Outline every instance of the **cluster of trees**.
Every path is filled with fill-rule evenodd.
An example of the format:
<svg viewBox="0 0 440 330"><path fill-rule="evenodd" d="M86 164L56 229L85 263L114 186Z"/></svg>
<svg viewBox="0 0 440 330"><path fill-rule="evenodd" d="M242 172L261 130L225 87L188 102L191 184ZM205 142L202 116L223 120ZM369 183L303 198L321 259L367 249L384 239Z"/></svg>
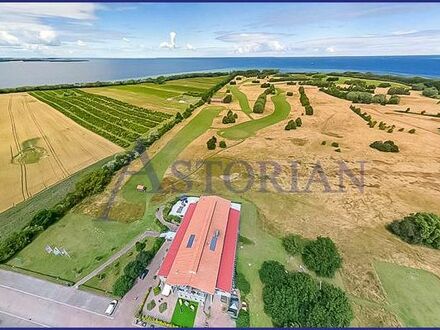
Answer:
<svg viewBox="0 0 440 330"><path fill-rule="evenodd" d="M239 328L249 328L250 326L250 316L249 311L240 310L238 316L236 320L236 327Z"/></svg>
<svg viewBox="0 0 440 330"><path fill-rule="evenodd" d="M229 110L227 114L223 117L222 122L224 124L235 123L237 118L238 118L238 115L230 110Z"/></svg>
<svg viewBox="0 0 440 330"><path fill-rule="evenodd" d="M434 87L426 87L428 88L424 88L422 94L423 95L427 97L433 98L437 98L439 95L439 91Z"/></svg>
<svg viewBox="0 0 440 330"><path fill-rule="evenodd" d="M440 249L440 218L437 214L420 212L420 213L411 214L400 220L396 220L387 226L390 231L398 236L407 243L414 244L419 244L434 248L435 249Z"/></svg>
<svg viewBox="0 0 440 330"><path fill-rule="evenodd" d="M344 291L324 281L320 283L307 273L295 272L288 272L283 265L276 261L265 261L262 265L259 271L260 279L264 285L263 290L263 296L264 310L271 318L275 327L348 327L353 317L353 313L348 299Z"/></svg>
<svg viewBox="0 0 440 330"><path fill-rule="evenodd" d="M262 84L259 86L262 88L268 88L272 85L268 82L266 82Z"/></svg>
<svg viewBox="0 0 440 330"><path fill-rule="evenodd" d="M302 126L302 121L300 117L299 117L295 120L289 120L286 126L285 125L285 130L293 130L297 128Z"/></svg>
<svg viewBox="0 0 440 330"><path fill-rule="evenodd" d="M309 269L314 271L318 276L327 277L333 277L336 272L342 265L342 259L336 246L330 238L326 237L319 237L315 240L307 240L298 235L291 234L284 237L282 241L283 246L288 253L293 256L300 254L304 263ZM339 145L337 144L331 146L338 147Z"/></svg>
<svg viewBox="0 0 440 330"><path fill-rule="evenodd" d="M210 72L206 73L192 73L155 77L157 78L132 79L116 81L112 81L100 82L102 81L84 83L66 84L49 85L33 86L25 86L13 88L8 88L0 89L0 94L5 93L26 92L31 91L64 89L77 88L99 87L112 86L132 85L137 84L149 83L162 84L166 82L166 81L184 79L203 77L215 77L224 76L226 72ZM228 74L235 76L241 71L233 71Z"/></svg>
<svg viewBox="0 0 440 330"><path fill-rule="evenodd" d="M214 136L212 136L207 142L207 146L208 150L214 150L216 148L217 138Z"/></svg>
<svg viewBox="0 0 440 330"><path fill-rule="evenodd" d="M263 113L265 108L267 95L271 94L275 94L275 88L273 84L268 84L268 88L261 94L258 97L255 103L254 102L253 111L255 113ZM265 84L261 85L262 86Z"/></svg>
<svg viewBox="0 0 440 330"><path fill-rule="evenodd" d="M172 119L166 121L155 129L151 131L147 137L141 137L132 144L131 149L119 154L115 155L114 159L106 163L102 168L91 172L80 179L73 190L68 193L61 201L53 206L39 211L34 215L28 225L0 241L0 262L6 261L16 254L26 246L41 232L64 216L69 210L82 201L86 197L102 192L111 180L112 176L123 167L129 164L155 142L161 138L164 134L185 118L189 117L196 108L202 105L213 95L232 79L235 77L235 73L230 75L207 91L197 103L189 106L185 111L183 116L178 112ZM173 76L173 79L179 79L176 77L188 77L188 75Z"/></svg>
<svg viewBox="0 0 440 330"><path fill-rule="evenodd" d="M325 80L329 82L334 82L339 81L339 77L329 77Z"/></svg>
<svg viewBox="0 0 440 330"><path fill-rule="evenodd" d="M396 153L399 152L399 148L393 141L389 140L383 142L381 141L376 141L370 144L370 147L378 150L384 152L392 152Z"/></svg>
<svg viewBox="0 0 440 330"><path fill-rule="evenodd" d="M410 93L409 88L401 86L393 86L395 87L390 87L388 90L388 95L410 95Z"/></svg>
<svg viewBox="0 0 440 330"><path fill-rule="evenodd" d="M377 121L372 120L372 117L366 112L362 112L361 108L351 105L350 108L352 111L358 115L367 122L370 128L374 128L376 126L377 122Z"/></svg>
<svg viewBox="0 0 440 330"><path fill-rule="evenodd" d="M308 115L313 115L313 111L314 113L312 106L310 105L310 101L306 94L303 86L300 86L299 89L300 97L300 101L301 105L305 108L305 114Z"/></svg>
<svg viewBox="0 0 440 330"><path fill-rule="evenodd" d="M114 282L112 290L114 295L119 297L123 297L134 285L137 278L141 276L150 262L154 257L166 239L162 238L156 238L154 244L149 250L145 251L145 243L136 244L136 249L138 253L135 259L127 264L124 268L124 273Z"/></svg>
<svg viewBox="0 0 440 330"><path fill-rule="evenodd" d="M286 94L288 96L293 96L293 92L289 91L287 91Z"/></svg>
<svg viewBox="0 0 440 330"><path fill-rule="evenodd" d="M383 83L379 83L378 86L380 88L387 88L391 86L391 84L387 82L381 82Z"/></svg>

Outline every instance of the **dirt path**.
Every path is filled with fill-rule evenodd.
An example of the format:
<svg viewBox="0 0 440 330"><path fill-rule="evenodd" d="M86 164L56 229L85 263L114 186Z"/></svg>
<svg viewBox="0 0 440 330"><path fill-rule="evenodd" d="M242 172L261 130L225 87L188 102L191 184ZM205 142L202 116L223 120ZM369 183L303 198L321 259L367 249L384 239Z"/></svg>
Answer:
<svg viewBox="0 0 440 330"><path fill-rule="evenodd" d="M76 283L75 282L74 288L79 288L79 286L85 283L105 269L108 266L119 258L130 250L137 242L142 240L148 237L158 237L160 233L152 231L146 231L138 236L120 250L113 255L105 262L93 271L81 279Z"/></svg>
<svg viewBox="0 0 440 330"><path fill-rule="evenodd" d="M157 220L160 222L170 230L176 232L178 228L178 225L171 223L166 221L163 216L163 211L164 207L162 204L157 210L155 214Z"/></svg>

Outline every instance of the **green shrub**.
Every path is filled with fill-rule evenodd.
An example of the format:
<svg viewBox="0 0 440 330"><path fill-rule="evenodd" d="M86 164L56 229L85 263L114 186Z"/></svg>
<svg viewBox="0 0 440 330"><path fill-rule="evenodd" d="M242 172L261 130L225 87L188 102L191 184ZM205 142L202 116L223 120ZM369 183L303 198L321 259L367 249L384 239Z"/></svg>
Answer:
<svg viewBox="0 0 440 330"><path fill-rule="evenodd" d="M303 250L302 257L305 264L308 268L314 271L318 276L329 277L333 277L336 271L341 267L342 263L342 259L340 255L336 246L330 238L326 237L318 237L316 240L308 242L305 246Z"/></svg>
<svg viewBox="0 0 440 330"><path fill-rule="evenodd" d="M226 148L227 147L226 142L222 140L222 141L219 142L219 147L222 148Z"/></svg>
<svg viewBox="0 0 440 330"><path fill-rule="evenodd" d="M298 117L295 121L297 127L301 127L302 125L302 121L300 117Z"/></svg>
<svg viewBox="0 0 440 330"><path fill-rule="evenodd" d="M415 83L417 84L412 84L412 89L417 91L421 91L426 88L426 85L423 83Z"/></svg>
<svg viewBox="0 0 440 330"><path fill-rule="evenodd" d="M427 97L434 98L438 96L439 94L438 90L434 87L430 87L428 88L424 88L422 94L422 95Z"/></svg>
<svg viewBox="0 0 440 330"><path fill-rule="evenodd" d="M295 85L298 84L294 81L289 81L285 84L290 85Z"/></svg>
<svg viewBox="0 0 440 330"><path fill-rule="evenodd" d="M272 85L270 83L266 82L260 85L262 86L259 87L264 88L268 88Z"/></svg>
<svg viewBox="0 0 440 330"><path fill-rule="evenodd" d="M305 108L305 114L308 115L313 115L314 111L311 105L306 105Z"/></svg>
<svg viewBox="0 0 440 330"><path fill-rule="evenodd" d="M139 242L139 241L135 243L135 248L137 252L139 252L143 250L144 250L145 246L146 248L146 243L144 242Z"/></svg>
<svg viewBox="0 0 440 330"><path fill-rule="evenodd" d="M391 86L391 84L386 82L385 82L378 84L378 87L381 88L386 88Z"/></svg>
<svg viewBox="0 0 440 330"><path fill-rule="evenodd" d="M339 143L335 142L333 142L332 141L331 146L336 148L339 147Z"/></svg>
<svg viewBox="0 0 440 330"><path fill-rule="evenodd" d="M153 310L156 305L156 303L154 299L152 300L149 302L148 302L146 306L148 311L149 311Z"/></svg>
<svg viewBox="0 0 440 330"><path fill-rule="evenodd" d="M346 94L346 99L355 103L362 103L367 104L371 103L373 98L372 94L368 92L355 91L351 91Z"/></svg>
<svg viewBox="0 0 440 330"><path fill-rule="evenodd" d="M253 112L256 113L263 113L265 108L266 103L266 99L267 95L264 91L263 93L259 95L253 107Z"/></svg>
<svg viewBox="0 0 440 330"><path fill-rule="evenodd" d="M298 254L302 254L305 243L305 241L301 236L292 234L290 234L282 238L282 244L287 253L288 253L293 256L297 255Z"/></svg>
<svg viewBox="0 0 440 330"><path fill-rule="evenodd" d="M383 141L376 141L370 144L370 147L378 150L384 152L392 152L396 153L399 152L399 147L396 145L395 145L393 141L390 140L382 142Z"/></svg>
<svg viewBox="0 0 440 330"><path fill-rule="evenodd" d="M236 320L236 327L239 328L249 328L250 326L250 315L248 311L240 310L238 316Z"/></svg>
<svg viewBox="0 0 440 330"><path fill-rule="evenodd" d="M213 136L212 138L207 141L207 146L208 150L214 150L216 147L216 141L217 141L215 137Z"/></svg>
<svg viewBox="0 0 440 330"><path fill-rule="evenodd" d="M325 80L329 82L334 82L339 81L339 77L329 77Z"/></svg>
<svg viewBox="0 0 440 330"><path fill-rule="evenodd" d="M387 227L390 231L398 236L407 243L425 245L436 249L440 249L440 218L438 215L431 213L426 213L423 212L419 213L411 214L405 217L401 220L394 221Z"/></svg>
<svg viewBox="0 0 440 330"><path fill-rule="evenodd" d="M229 110L226 116L223 117L222 122L224 124L234 123L236 122L236 118L238 118L238 115L230 110Z"/></svg>
<svg viewBox="0 0 440 330"><path fill-rule="evenodd" d="M232 95L230 94L226 94L222 101L224 103L231 103L232 101Z"/></svg>
<svg viewBox="0 0 440 330"><path fill-rule="evenodd" d="M287 94L285 95L289 96L293 96L293 92L289 91L285 93Z"/></svg>
<svg viewBox="0 0 440 330"><path fill-rule="evenodd" d="M261 82L258 80L252 80L252 83L258 84Z"/></svg>
<svg viewBox="0 0 440 330"><path fill-rule="evenodd" d="M236 81L230 81L230 85L236 85Z"/></svg>
<svg viewBox="0 0 440 330"><path fill-rule="evenodd" d="M242 297L246 297L246 295L250 293L251 288L249 283L243 273L237 272L235 278L236 283L237 287L242 295Z"/></svg>
<svg viewBox="0 0 440 330"><path fill-rule="evenodd" d="M388 90L388 95L410 95L410 93L409 88L398 86L394 86L396 87L390 87Z"/></svg>
<svg viewBox="0 0 440 330"><path fill-rule="evenodd" d="M400 103L400 97L396 95L392 95L387 102L387 104L391 104L396 105Z"/></svg>
<svg viewBox="0 0 440 330"><path fill-rule="evenodd" d="M159 307L159 312L162 313L167 310L167 304L168 303L164 302L160 304Z"/></svg>
<svg viewBox="0 0 440 330"><path fill-rule="evenodd" d="M297 128L296 122L293 120L289 120L286 126L285 125L285 130L292 130Z"/></svg>
<svg viewBox="0 0 440 330"><path fill-rule="evenodd" d="M372 97L372 103L380 104L384 105L388 102L387 101L386 95L382 94L377 94Z"/></svg>
<svg viewBox="0 0 440 330"><path fill-rule="evenodd" d="M412 128L414 129L410 129L408 132L408 133L413 134L416 132L416 129Z"/></svg>
<svg viewBox="0 0 440 330"><path fill-rule="evenodd" d="M113 293L115 296L122 297L133 287L135 279L132 278L126 275L122 275L122 276L118 278L114 284L112 289Z"/></svg>
<svg viewBox="0 0 440 330"><path fill-rule="evenodd" d="M280 263L276 261L264 261L259 271L259 275L260 279L263 284L280 283L284 282L286 278L286 270L284 266Z"/></svg>
<svg viewBox="0 0 440 330"><path fill-rule="evenodd" d="M323 141L322 140L321 145L326 145L327 141Z"/></svg>

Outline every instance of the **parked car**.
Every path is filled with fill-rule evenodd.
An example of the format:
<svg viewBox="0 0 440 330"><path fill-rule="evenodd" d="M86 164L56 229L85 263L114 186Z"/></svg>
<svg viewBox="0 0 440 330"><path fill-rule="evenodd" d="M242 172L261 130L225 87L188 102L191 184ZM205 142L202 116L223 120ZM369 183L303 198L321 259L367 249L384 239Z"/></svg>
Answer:
<svg viewBox="0 0 440 330"><path fill-rule="evenodd" d="M105 314L109 316L113 314L118 303L118 301L116 300L112 300L114 301L111 301L107 308L105 312Z"/></svg>

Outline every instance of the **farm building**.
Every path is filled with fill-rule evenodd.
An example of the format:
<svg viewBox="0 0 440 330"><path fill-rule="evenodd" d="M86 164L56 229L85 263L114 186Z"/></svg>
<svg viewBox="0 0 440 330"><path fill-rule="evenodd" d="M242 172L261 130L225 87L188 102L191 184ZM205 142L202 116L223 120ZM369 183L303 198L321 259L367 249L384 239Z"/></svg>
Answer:
<svg viewBox="0 0 440 330"><path fill-rule="evenodd" d="M166 295L175 294L180 298L203 303L208 299L212 302L216 294L224 301L228 300L233 292L235 267L236 248L239 228L240 210L240 205L216 196L203 196L197 201L189 204L180 226L158 273L161 281L162 294Z"/></svg>

